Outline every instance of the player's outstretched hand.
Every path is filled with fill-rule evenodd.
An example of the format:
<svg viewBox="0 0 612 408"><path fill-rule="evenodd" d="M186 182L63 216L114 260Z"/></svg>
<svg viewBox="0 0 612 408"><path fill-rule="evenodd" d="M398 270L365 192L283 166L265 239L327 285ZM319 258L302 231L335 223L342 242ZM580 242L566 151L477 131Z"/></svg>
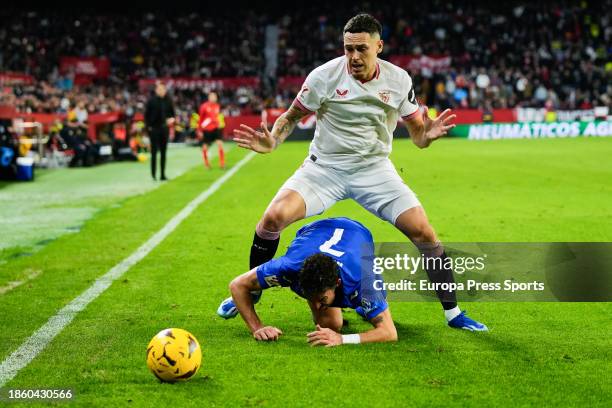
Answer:
<svg viewBox="0 0 612 408"><path fill-rule="evenodd" d="M316 327L317 330L313 332L307 334L308 342L311 346L323 346L330 347L337 346L342 344L342 336L338 333L328 328L323 328L317 324Z"/></svg>
<svg viewBox="0 0 612 408"><path fill-rule="evenodd" d="M275 138L272 136L266 125L262 121L261 125L262 131L257 131L246 125L242 124L240 125L240 129L235 130L233 139L238 145L240 147L252 150L259 153L268 153L274 150L276 142Z"/></svg>
<svg viewBox="0 0 612 408"><path fill-rule="evenodd" d="M283 334L281 330L275 327L271 326L266 326L257 330L253 333L253 337L258 341L276 341Z"/></svg>
<svg viewBox="0 0 612 408"><path fill-rule="evenodd" d="M457 125L449 123L456 118L456 115L452 113L451 109L447 109L442 112L438 117L432 120L428 117L427 112L428 110L426 106L423 114L424 124L425 122L426 137L430 143L439 138L447 134L448 131Z"/></svg>

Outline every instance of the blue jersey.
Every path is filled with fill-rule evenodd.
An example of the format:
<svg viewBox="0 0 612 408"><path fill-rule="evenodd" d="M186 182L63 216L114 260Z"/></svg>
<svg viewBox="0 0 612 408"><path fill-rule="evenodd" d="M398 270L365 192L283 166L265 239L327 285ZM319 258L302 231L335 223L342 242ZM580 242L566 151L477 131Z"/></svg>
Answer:
<svg viewBox="0 0 612 408"><path fill-rule="evenodd" d="M332 306L354 308L362 306L368 320L373 318L388 308L385 291L374 290L374 280L381 280L380 275L374 275L373 270L374 245L372 236L369 230L361 224L348 218L330 218L311 223L301 228L292 242L285 255L260 265L257 269L257 276L260 286L264 289L274 286L290 287L294 292L303 297L303 293L298 281L298 275L305 259L317 253L324 253L336 261L339 266L341 285L336 292L336 296Z"/></svg>

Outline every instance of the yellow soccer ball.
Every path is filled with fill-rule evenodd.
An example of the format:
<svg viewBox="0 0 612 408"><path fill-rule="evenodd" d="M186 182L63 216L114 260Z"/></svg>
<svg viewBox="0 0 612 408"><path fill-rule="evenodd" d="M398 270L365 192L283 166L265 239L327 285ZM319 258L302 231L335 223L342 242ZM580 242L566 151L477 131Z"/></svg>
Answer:
<svg viewBox="0 0 612 408"><path fill-rule="evenodd" d="M147 365L150 371L160 380L164 382L169 382L184 381L194 376L197 372L201 364L201 349L197 339L186 330L175 328L161 330L150 342L147 348Z"/></svg>

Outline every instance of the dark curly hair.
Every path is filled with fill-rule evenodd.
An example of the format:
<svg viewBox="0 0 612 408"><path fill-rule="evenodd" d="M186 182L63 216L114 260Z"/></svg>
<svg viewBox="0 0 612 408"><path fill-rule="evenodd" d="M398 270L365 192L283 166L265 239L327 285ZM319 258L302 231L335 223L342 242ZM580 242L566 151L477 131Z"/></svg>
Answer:
<svg viewBox="0 0 612 408"><path fill-rule="evenodd" d="M343 33L360 33L365 32L371 35L378 33L380 37L382 34L382 25L376 18L369 14L365 13L361 13L351 18L346 24L344 28Z"/></svg>
<svg viewBox="0 0 612 408"><path fill-rule="evenodd" d="M330 257L321 253L318 253L307 258L304 262L301 270L298 276L299 283L305 297L308 298L321 293L328 289L335 289L338 283L339 271L337 263Z"/></svg>

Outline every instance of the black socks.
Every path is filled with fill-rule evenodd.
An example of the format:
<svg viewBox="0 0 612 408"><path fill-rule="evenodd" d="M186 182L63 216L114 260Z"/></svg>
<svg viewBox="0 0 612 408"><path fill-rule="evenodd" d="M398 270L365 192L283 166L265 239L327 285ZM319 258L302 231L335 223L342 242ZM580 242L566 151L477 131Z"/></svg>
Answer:
<svg viewBox="0 0 612 408"><path fill-rule="evenodd" d="M430 281L433 283L454 283L453 271L450 263L446 263L447 257L444 251L440 256L428 257L425 259L426 271ZM457 307L456 292L447 289L437 288L436 293L442 305L444 310L449 310Z"/></svg>
<svg viewBox="0 0 612 408"><path fill-rule="evenodd" d="M280 237L273 240L267 240L260 237L255 232L253 242L250 253L249 265L250 269L252 269L272 259L276 252L280 241Z"/></svg>

